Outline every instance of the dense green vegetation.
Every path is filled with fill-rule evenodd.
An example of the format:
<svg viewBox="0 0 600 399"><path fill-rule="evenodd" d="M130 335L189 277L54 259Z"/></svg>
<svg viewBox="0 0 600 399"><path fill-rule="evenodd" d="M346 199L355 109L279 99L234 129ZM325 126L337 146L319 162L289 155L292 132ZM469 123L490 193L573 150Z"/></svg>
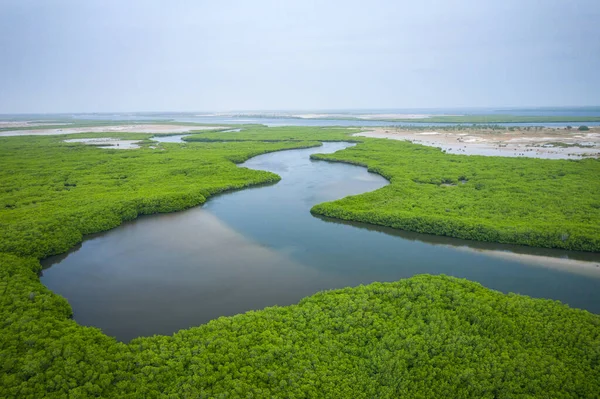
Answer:
<svg viewBox="0 0 600 399"><path fill-rule="evenodd" d="M0 138L0 251L39 258L65 251L82 240L82 235L110 229L141 214L176 211L203 203L209 196L225 190L278 181L279 177L272 173L239 168L234 164L264 152L318 145L316 142L238 143L203 143L182 145L164 144L152 150L148 145L138 150L102 150L77 143L63 143L64 138L105 137L110 135L98 133L77 135L46 137L14 137ZM123 138L147 139L151 135L129 134L118 134Z"/></svg>
<svg viewBox="0 0 600 399"><path fill-rule="evenodd" d="M557 302L503 294L483 288L479 284L448 277L420 276L398 282L326 292L307 298L295 306L271 308L216 320L202 326L182 331L170 337L160 336L137 339L128 344L119 343L93 328L79 326L68 318L71 310L65 300L51 293L40 284L36 274L38 262L0 253L0 278L2 322L0 326L0 397L14 398L65 397L81 398L98 396L131 398L176 397L238 397L419 398L442 397L510 398L519 397L593 398L600 390L600 316L567 307Z"/></svg>
<svg viewBox="0 0 600 399"><path fill-rule="evenodd" d="M347 162L363 165L387 178L392 184L375 191L315 206L311 212L335 218L365 222L413 231L476 240L600 252L600 159L588 159L577 161L566 160L450 155L437 149L394 140L372 140L335 154L314 155L313 158Z"/></svg>
<svg viewBox="0 0 600 399"><path fill-rule="evenodd" d="M307 140L330 141L362 141L362 138L349 136L362 130L355 128L334 127L332 128L310 127L295 127L291 126L267 128L261 125L246 125L241 132L204 132L195 134L184 138L185 141L192 142L215 141L280 141L284 140L289 141L303 141Z"/></svg>
<svg viewBox="0 0 600 399"><path fill-rule="evenodd" d="M472 398L594 398L600 390L600 316L555 302L496 292L465 280L441 276L419 276L397 282L320 293L289 307L275 307L218 320L171 335L139 338L125 345L93 328L80 326L71 319L72 311L67 302L44 287L38 279L40 257L65 251L85 234L111 228L140 214L174 211L198 204L217 192L279 180L275 174L239 168L234 164L264 152L318 145L313 139L344 139L349 130L296 128L252 130L240 133L205 133L200 136L276 141L204 142L151 145L147 135L113 134L124 139L143 139L143 148L136 150L103 149L61 142L65 138L104 137L108 134L0 138L0 398L118 397L129 398L178 397L398 398ZM420 201L437 194L430 189L450 191L471 187L492 197L504 191L484 178L491 169L498 168L510 177L522 171L536 190L565 188L563 201L591 194L561 181L567 176L597 194L597 161L586 161L531 164L515 158L513 165L495 157L496 163L486 163L478 157L450 156L430 148L382 140L369 140L352 149L328 157L333 159L366 164L391 179L394 190L404 181L423 188ZM399 163L404 158L411 168L421 170L419 181L412 181ZM587 208L590 220L596 220L598 207L583 200L575 204ZM525 193L523 198L532 199L525 184L509 196ZM559 214L552 207L543 211L550 219ZM578 211L568 215L585 226ZM387 209L376 191L377 206ZM502 195L493 202L505 206Z"/></svg>

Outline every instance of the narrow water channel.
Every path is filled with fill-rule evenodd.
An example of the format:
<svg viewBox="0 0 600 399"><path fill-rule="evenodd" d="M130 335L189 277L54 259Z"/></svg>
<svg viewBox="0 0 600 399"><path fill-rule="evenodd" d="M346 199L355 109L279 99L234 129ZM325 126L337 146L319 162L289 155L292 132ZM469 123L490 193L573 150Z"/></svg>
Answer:
<svg viewBox="0 0 600 399"><path fill-rule="evenodd" d="M176 213L145 216L107 232L90 236L79 246L68 253L45 260L42 281L49 288L68 299L74 310L74 317L80 324L99 327L107 334L125 342L140 335L167 334L217 318L275 305L290 305L318 291L381 281L392 281L422 273L445 274L471 279L497 290L560 300L572 306L600 313L600 255L470 242L314 217L308 212L314 204L377 189L388 183L382 177L367 172L365 168L344 164L310 160L310 154L332 152L348 147L348 143L325 143L323 147L270 153L250 159L242 167L272 171L283 178L278 184L237 191L213 197L203 206ZM583 266L564 266L565 258L580 259Z"/></svg>

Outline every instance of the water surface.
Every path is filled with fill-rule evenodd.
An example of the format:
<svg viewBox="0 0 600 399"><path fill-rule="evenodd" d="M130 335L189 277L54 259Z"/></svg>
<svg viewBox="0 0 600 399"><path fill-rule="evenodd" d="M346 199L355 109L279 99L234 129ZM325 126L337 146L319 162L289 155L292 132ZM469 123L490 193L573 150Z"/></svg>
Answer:
<svg viewBox="0 0 600 399"><path fill-rule="evenodd" d="M281 112L278 117L268 116L274 112L266 112L262 115L235 115L180 112L174 113L159 112L155 113L93 114L72 114L56 115L56 117L65 117L77 120L117 120L156 121L167 120L171 121L216 124L263 124L269 126L410 126L450 126L458 124L452 123L414 122L396 122L369 120L364 119L358 120L336 119L310 119L289 117L290 112ZM539 108L475 108L401 109L370 109L338 110L300 110L293 113L314 113L318 114L329 113L341 114L350 117L355 117L361 114L422 114L435 116L440 115L503 115L526 116L572 116L576 117L595 116L600 116L600 107L543 107ZM510 126L537 126L560 127L568 125L577 125L599 126L600 122L590 122L554 123L549 122L545 123L495 123L495 125ZM49 115L45 115L46 120Z"/></svg>
<svg viewBox="0 0 600 399"><path fill-rule="evenodd" d="M141 217L108 232L91 236L71 252L45 260L42 283L68 299L73 308L75 320L82 324L100 327L106 333L124 341L140 336L167 334L217 318L274 305L289 305L320 290L367 284L376 281L393 281L420 273L445 274L468 278L495 289L560 300L574 306L600 313L600 273L575 273L515 259L489 255L517 252L561 258L573 258L600 263L600 255L594 254L480 243L405 232L361 224L345 223L311 216L309 210L314 204L376 189L388 183L383 178L357 166L309 160L310 153L337 151L350 145L343 143L325 143L323 147L270 153L253 158L241 166L275 172L283 178L278 184L223 194L212 198L203 206L176 213Z"/></svg>

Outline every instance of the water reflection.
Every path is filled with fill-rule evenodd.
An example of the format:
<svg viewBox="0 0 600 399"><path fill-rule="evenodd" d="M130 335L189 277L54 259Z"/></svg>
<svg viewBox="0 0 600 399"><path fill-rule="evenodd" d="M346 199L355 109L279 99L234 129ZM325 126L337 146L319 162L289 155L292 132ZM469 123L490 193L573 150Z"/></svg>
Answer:
<svg viewBox="0 0 600 399"><path fill-rule="evenodd" d="M183 140L184 137L190 136L190 134L184 134L180 135L169 135L153 136L150 140L162 143L186 143Z"/></svg>
<svg viewBox="0 0 600 399"><path fill-rule="evenodd" d="M466 251L518 262L550 268L593 277L600 278L600 254L591 252L573 251L550 248L543 248L518 245L476 241L426 234L418 233L365 223L341 220L318 215L312 216L328 223L350 226L401 238L405 240L416 241L427 244L446 246L458 250Z"/></svg>
<svg viewBox="0 0 600 399"><path fill-rule="evenodd" d="M103 233L85 241L82 246L65 256L50 258L45 262L45 268L60 262L60 273L53 273L54 268L43 271L43 282L68 298L74 309L74 318L82 324L100 326L108 334L126 341L140 335L166 334L219 317L274 305L288 305L313 292L308 284L318 276L317 272L242 236L208 212L199 208L190 211L146 217L118 228L118 234ZM176 223L177 229L163 229L162 225ZM126 240L127 246L118 245Z"/></svg>

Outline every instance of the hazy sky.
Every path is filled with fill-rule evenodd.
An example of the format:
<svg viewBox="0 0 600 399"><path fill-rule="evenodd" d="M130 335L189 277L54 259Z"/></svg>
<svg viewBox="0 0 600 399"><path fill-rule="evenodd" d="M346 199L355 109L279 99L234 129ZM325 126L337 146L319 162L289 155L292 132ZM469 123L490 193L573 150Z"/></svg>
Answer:
<svg viewBox="0 0 600 399"><path fill-rule="evenodd" d="M0 113L39 112L176 111L267 109L415 108L422 107L600 105L600 0L517 0L263 1L212 1L0 0Z"/></svg>

